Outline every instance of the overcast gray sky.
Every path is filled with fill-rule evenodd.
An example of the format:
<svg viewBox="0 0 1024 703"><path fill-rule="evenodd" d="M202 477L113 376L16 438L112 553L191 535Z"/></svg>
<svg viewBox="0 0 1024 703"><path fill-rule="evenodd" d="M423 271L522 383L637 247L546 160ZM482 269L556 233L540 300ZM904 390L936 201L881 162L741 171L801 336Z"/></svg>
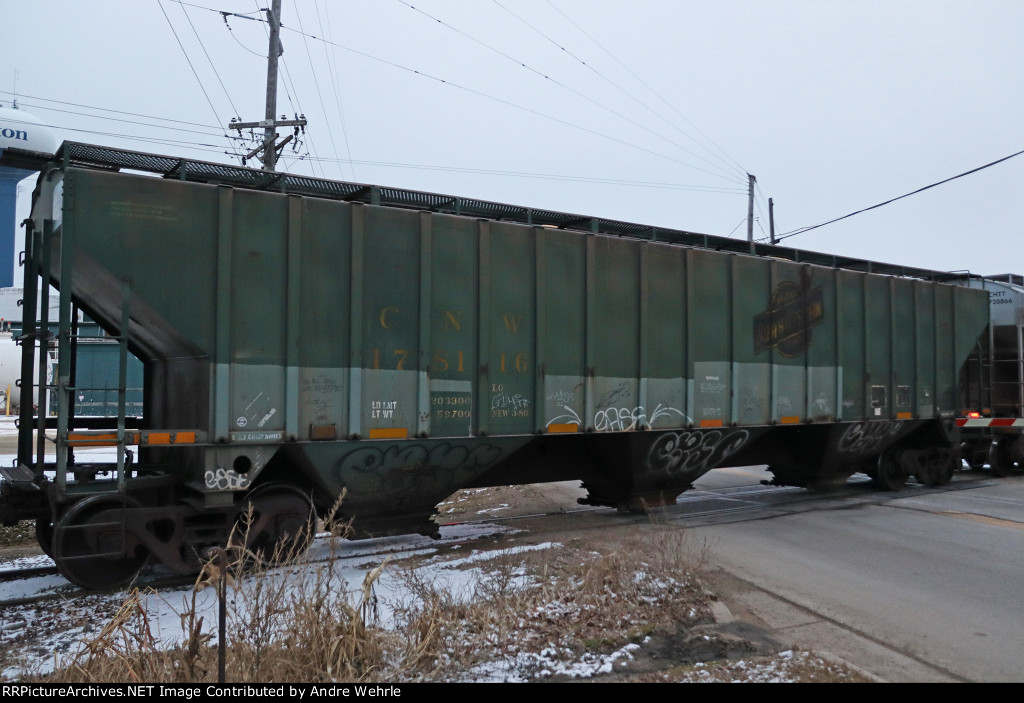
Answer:
<svg viewBox="0 0 1024 703"><path fill-rule="evenodd" d="M768 237L768 198L774 198L777 234L845 215L1024 150L1024 3L1019 0L928 0L848 1L750 0L283 0L284 60L278 107L280 114L304 113L310 122L300 154L285 153L284 170L466 196L745 239L746 172L758 177L755 238ZM259 17L268 0L4 0L0 103L9 105L16 88L19 106L54 126L60 138L225 162L249 145L232 143L223 127L232 117L262 120L265 100L267 23L215 11ZM1024 272L1020 248L1024 210L1024 155L889 205L785 241L801 248L936 269L981 273Z"/></svg>

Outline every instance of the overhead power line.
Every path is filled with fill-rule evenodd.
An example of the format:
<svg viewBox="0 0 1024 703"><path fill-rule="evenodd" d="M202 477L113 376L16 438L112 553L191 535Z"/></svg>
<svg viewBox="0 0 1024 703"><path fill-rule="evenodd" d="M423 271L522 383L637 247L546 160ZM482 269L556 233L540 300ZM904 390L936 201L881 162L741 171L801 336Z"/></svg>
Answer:
<svg viewBox="0 0 1024 703"><path fill-rule="evenodd" d="M79 111L61 109L31 102L24 102L19 104L26 108L34 108L45 111L62 113L106 121L145 126L157 129L168 130L211 136L224 136L223 131L217 132L210 131L210 129L204 130L191 129L184 127L176 127L168 125L162 125L102 115L97 115Z"/></svg>
<svg viewBox="0 0 1024 703"><path fill-rule="evenodd" d="M58 100L38 96L26 95L21 92L20 97L44 102L83 108L98 111L144 118L152 120L156 120L194 126L210 128L211 126L207 124L149 115L112 109L108 108ZM0 94L15 95L11 91L0 90ZM55 109L44 106L37 106L46 109ZM213 129L223 129L214 125Z"/></svg>
<svg viewBox="0 0 1024 703"><path fill-rule="evenodd" d="M664 122L670 127L716 158L721 160L720 156L698 141L685 131L626 89L606 76L593 65L574 53L540 29L507 7L497 0L491 0L494 4L555 46L562 52L570 57L649 112ZM628 71L627 67L593 37L585 32L563 12L552 5L554 9L617 63ZM680 148L714 167L720 167L700 155L676 144ZM745 183L746 171L740 167L738 174ZM650 87L630 72L639 82L650 90ZM734 170L733 166L726 163L728 170Z"/></svg>
<svg viewBox="0 0 1024 703"><path fill-rule="evenodd" d="M707 164L711 167L722 172L715 172L671 156L661 151L645 148L639 145L596 130L586 128L580 124L556 117L515 103L421 71L339 44L323 36L318 36L305 31L300 18L298 31L282 24L280 29L295 33L303 37L303 40L310 39L321 42L325 45L351 52L364 57L414 74L501 104L586 132L604 139L610 140L632 149L650 154L655 156L704 173L713 177L720 178L730 181L739 182L729 171L713 163L704 157L645 126L575 90L520 60L508 55L483 41L460 30L439 18L432 15L404 0L396 0L400 3L435 22L488 49L499 54L505 58L570 92L592 103L675 147ZM211 7L182 0L167 0L177 4L220 14L224 19L226 24L228 16L232 16L263 23L267 21L257 16L249 16L238 13L229 12ZM708 148L695 140L690 135L676 127L669 122L669 125L676 129L686 137L702 148ZM314 68L313 77L317 84L317 90L322 108L326 111ZM332 139L332 146L335 152L336 162L343 163L343 159L337 158L337 149ZM324 161L329 159L318 159L314 151L312 162ZM332 76L332 88L337 91L336 80ZM497 5L507 12L512 12L498 2ZM647 109L652 110L638 99L633 98ZM255 7L259 10L259 0L254 0ZM590 66L574 55L575 60L580 61L589 67ZM321 20L320 25L322 35L324 28ZM684 116L680 115L689 124L694 127ZM329 68L333 68L329 59L328 61ZM521 21L525 21L513 13ZM348 147L346 133L346 149ZM544 35L550 41L555 41ZM319 19L319 7L317 13ZM258 14L253 11L252 15ZM307 45L307 55L309 50Z"/></svg>
<svg viewBox="0 0 1024 703"><path fill-rule="evenodd" d="M183 6L187 6L209 11L214 12L223 16L232 16L244 19L262 21L261 18L248 16L253 14L260 15L265 11L259 8L253 12L247 13L230 12L186 2L182 0L167 0L170 2L176 3Z"/></svg>
<svg viewBox="0 0 1024 703"><path fill-rule="evenodd" d="M352 157L345 117L340 94L339 78L335 71L335 66L337 62L335 49L324 43L325 59L330 73L335 103L337 110L345 148L348 160L351 161ZM325 0L323 16L327 19L327 29L325 33L318 2L314 4L318 23L321 28L321 33L329 39L333 39L333 32L331 31L330 14ZM355 179L355 174L353 170L353 179Z"/></svg>
<svg viewBox="0 0 1024 703"><path fill-rule="evenodd" d="M658 189L665 189L734 195L746 193L744 189L721 186L708 186L692 184L682 184L648 181L639 181L626 179L552 174L438 165L405 163L363 160L346 160L341 163L378 167L463 173L525 178L540 180L555 180L559 181L617 185ZM320 161L324 162L335 161L331 159L313 157L310 161Z"/></svg>
<svg viewBox="0 0 1024 703"><path fill-rule="evenodd" d="M170 19L159 0L158 5L174 36L202 91L218 124L224 124L220 118L214 105L187 52ZM225 134L225 138L229 139L230 144L230 138Z"/></svg>
<svg viewBox="0 0 1024 703"><path fill-rule="evenodd" d="M224 93L236 116L240 113L235 106L221 77L201 38L196 30L194 25L184 5L181 5L182 11L213 71Z"/></svg>
<svg viewBox="0 0 1024 703"><path fill-rule="evenodd" d="M946 183L977 172L1008 160L1024 153L1024 149L984 165L945 179L883 202L816 225L804 227L780 235L775 239L778 241L819 228L892 203Z"/></svg>
<svg viewBox="0 0 1024 703"><path fill-rule="evenodd" d="M49 124L48 126L56 130L116 138L116 139L136 141L154 144L160 144L176 148L183 148L200 151L209 151L214 150L218 153L225 154L231 154L224 150L222 145L213 144L191 140L176 140L164 137L137 135L88 129L57 124Z"/></svg>
<svg viewBox="0 0 1024 703"><path fill-rule="evenodd" d="M749 172L713 141L692 122L688 119L665 98L620 60L596 39L588 33L578 24L549 0L546 0L548 5L564 18L618 64L671 110L688 124L737 168L739 173L744 175ZM685 136L696 144L710 151L706 146L701 144L687 133L683 132ZM745 182L745 178L741 179Z"/></svg>
<svg viewBox="0 0 1024 703"><path fill-rule="evenodd" d="M313 58L302 22L301 17L301 13L296 12L296 17L299 24L300 32L303 38L303 44L309 61L310 69L310 74L313 78L315 90L324 116L326 117L328 114ZM334 141L334 130L327 129L327 132L334 156L338 159L338 153L336 145ZM332 90L336 84L333 82L333 71L331 71L332 80L331 84ZM327 45L325 43L324 48L326 56ZM327 61L328 67L331 68L331 62Z"/></svg>
<svg viewBox="0 0 1024 703"><path fill-rule="evenodd" d="M708 161L701 156L620 112L588 96L520 59L512 56L497 48L459 29L451 24L412 5L405 0L395 0L401 4L448 29L517 65L524 69L570 93L623 120L661 140L703 161L713 168L720 169L720 167ZM683 163L687 166L717 177L735 180L735 176L724 170L720 173L716 173L695 165Z"/></svg>
<svg viewBox="0 0 1024 703"><path fill-rule="evenodd" d="M365 58L415 75L505 106L513 108L619 144L637 151L646 153L717 177L729 179L688 163L662 152L646 148L639 145L555 116L489 94L380 57L312 35L306 35L311 39L319 41ZM303 33L282 24L282 29L297 34Z"/></svg>

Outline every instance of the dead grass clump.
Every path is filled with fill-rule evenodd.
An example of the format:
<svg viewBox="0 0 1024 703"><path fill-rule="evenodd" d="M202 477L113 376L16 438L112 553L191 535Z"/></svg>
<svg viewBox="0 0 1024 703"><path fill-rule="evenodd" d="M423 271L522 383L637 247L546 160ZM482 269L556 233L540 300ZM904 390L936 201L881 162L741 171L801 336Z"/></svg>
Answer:
<svg viewBox="0 0 1024 703"><path fill-rule="evenodd" d="M181 616L182 630L185 636L178 644L167 646L153 630L142 593L136 588L98 634L83 642L82 646L58 672L47 679L61 682L98 681L135 683L153 681L176 683L203 680L208 669L207 656L209 642L213 636L203 632L203 617L198 615L194 595L191 609L186 609ZM146 591L147 596L156 595L151 591Z"/></svg>
<svg viewBox="0 0 1024 703"><path fill-rule="evenodd" d="M300 563L303 555L277 551L270 557L242 553L240 558L258 568L239 571L233 583L227 640L231 645L226 678L240 682L284 681L324 682L342 681L371 682L387 680L394 660L394 650L401 645L390 632L376 626L378 619L377 602L374 587L386 567L386 561L367 573L360 587L353 589L336 573L338 540L332 538L327 558L317 563ZM343 495L325 519L324 531L340 539L352 533L350 523L335 520ZM304 544L301 534L295 543ZM267 571L277 566L272 577Z"/></svg>
<svg viewBox="0 0 1024 703"><path fill-rule="evenodd" d="M247 534L231 538L230 563L220 560L206 564L180 614L183 637L176 641L153 630L144 597L136 590L98 635L82 643L81 650L45 680L84 682L214 682L218 674L217 626L198 614L217 597L218 588L224 587L228 607L226 615L226 680L234 682L382 682L429 679L442 628L440 620L448 604L438 603L423 610L434 615L421 617L406 630L381 626L375 587L387 565L386 561L367 572L360 586L352 589L338 574L337 540L331 538L329 555L317 563L300 563L299 555L288 552L287 543L270 555L250 552ZM335 523L332 510L324 529L334 535L349 534L348 525ZM289 544L305 545L302 534Z"/></svg>
<svg viewBox="0 0 1024 703"><path fill-rule="evenodd" d="M690 549L683 531L660 527L603 552L580 542L534 553L501 552L485 564L473 561L486 574L457 594L445 580L427 580L420 569L408 568L399 572L410 598L393 607L405 632L431 633L434 674L441 680L472 680L484 669L497 667L505 671L506 680L530 680L552 676L573 662L597 658L641 643L661 628L688 627L711 619L709 605L711 598L702 585L699 573L701 552Z"/></svg>
<svg viewBox="0 0 1024 703"><path fill-rule="evenodd" d="M704 549L690 545L685 531L656 523L611 547L576 541L566 545L525 546L496 552L448 553L456 560L396 564L385 562L368 571L355 588L342 581L334 548L323 562L299 564L277 556L245 570L233 570L228 581L227 680L234 682L313 682L526 681L590 677L615 671L659 635L692 632L696 626L711 622L710 605L713 597L703 586ZM209 682L217 679L216 627L203 621L203 598L210 599L213 589L193 592L181 615L181 635L168 641L153 631L142 595L135 591L109 624L48 681ZM729 680L772 675L770 667L752 659L744 662L720 661L701 666L666 668L637 680ZM803 676L807 680L856 680L804 653L780 657L787 676ZM399 602L380 602L376 590L385 572L401 586ZM203 583L219 583L224 572L209 566ZM472 566L473 579L456 578L456 569ZM253 557L240 552L237 558L252 565Z"/></svg>
<svg viewBox="0 0 1024 703"><path fill-rule="evenodd" d="M235 602L229 634L235 665L228 673L236 681L302 681L313 682L336 681L376 681L389 665L390 638L386 632L374 628L375 611L373 587L384 569L384 563L367 573L360 589L353 592L335 576L329 563L297 569L285 579L247 578L253 587L236 592L246 599L246 603Z"/></svg>

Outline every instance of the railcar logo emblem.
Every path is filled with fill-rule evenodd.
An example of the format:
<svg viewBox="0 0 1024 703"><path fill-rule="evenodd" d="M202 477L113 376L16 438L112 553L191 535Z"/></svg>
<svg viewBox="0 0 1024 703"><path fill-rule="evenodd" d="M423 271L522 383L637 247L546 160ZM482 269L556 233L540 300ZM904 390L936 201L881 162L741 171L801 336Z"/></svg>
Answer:
<svg viewBox="0 0 1024 703"><path fill-rule="evenodd" d="M780 283L773 293L768 310L754 317L754 353L758 354L776 348L784 357L795 357L807 350L811 340L811 329L824 321L823 288L819 287L810 288L810 275L805 275L800 284L788 281Z"/></svg>

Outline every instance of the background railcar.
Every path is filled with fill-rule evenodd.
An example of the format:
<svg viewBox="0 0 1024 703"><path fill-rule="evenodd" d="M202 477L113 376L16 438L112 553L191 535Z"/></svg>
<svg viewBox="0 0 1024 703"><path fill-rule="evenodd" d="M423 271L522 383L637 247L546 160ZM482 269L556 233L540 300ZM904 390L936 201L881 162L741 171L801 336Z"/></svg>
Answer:
<svg viewBox="0 0 1024 703"><path fill-rule="evenodd" d="M962 382L964 410L957 422L961 434L963 459L971 466L977 468L987 464L997 476L1006 476L1020 464L1024 455L1024 326L1024 275L1003 274L996 276L965 276L960 283L985 292L989 295L990 325L986 333L980 337L964 369Z"/></svg>
<svg viewBox="0 0 1024 703"><path fill-rule="evenodd" d="M194 570L209 548L221 545L251 505L251 545L304 544L298 533L345 492L341 511L363 535L434 530L433 506L460 488L579 479L590 503L632 510L670 501L718 465L769 464L777 482L815 487L865 471L886 488L898 488L911 473L927 483L947 482L961 461L955 420L963 406L962 369L990 323L988 293L942 282L946 274L516 206L277 174L67 142L37 183L26 249L23 385L46 386L38 362L52 342L57 347L55 461L47 464L44 444L48 421L23 402L17 466L4 470L0 509L4 522L35 518L41 543L69 579L92 588L129 580L149 558L180 571ZM121 405L118 416L105 422L76 413L73 322L79 308L121 343ZM123 401L129 351L144 365L143 416L130 416ZM39 296L59 289L58 334L49 341L50 319L36 320ZM92 463L83 448L109 444L118 460Z"/></svg>

